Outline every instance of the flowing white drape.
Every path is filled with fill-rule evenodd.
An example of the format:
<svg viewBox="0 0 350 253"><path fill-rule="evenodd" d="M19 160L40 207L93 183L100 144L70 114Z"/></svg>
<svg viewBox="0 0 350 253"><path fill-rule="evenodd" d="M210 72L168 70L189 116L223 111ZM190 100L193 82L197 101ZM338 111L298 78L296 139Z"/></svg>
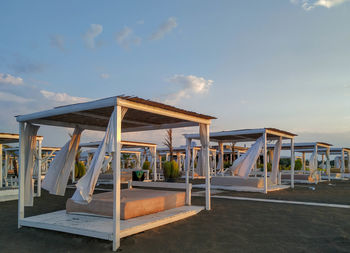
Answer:
<svg viewBox="0 0 350 253"><path fill-rule="evenodd" d="M192 151L192 176L193 178L196 170L197 170L198 166L198 160L197 162L197 166L195 166L196 161L197 157L197 149L193 148Z"/></svg>
<svg viewBox="0 0 350 253"><path fill-rule="evenodd" d="M280 160L280 156L282 144L282 139L280 138L276 143L274 147L273 160L272 165L271 178L270 178L272 183L275 184L277 184L278 178L279 164Z"/></svg>
<svg viewBox="0 0 350 253"><path fill-rule="evenodd" d="M156 176L157 176L156 165L155 167L156 161L156 147L150 147L151 159L150 164L150 168L153 172L153 175ZM154 180L157 180L157 178L154 178Z"/></svg>
<svg viewBox="0 0 350 253"><path fill-rule="evenodd" d="M105 135L97 150L96 150L92 160L91 165L87 173L77 182L76 187L77 188L72 198L74 201L81 202L90 202L100 173L102 168L102 166L106 153L112 154L112 152L116 152L115 148L116 144L115 134L116 130L116 122L115 118L117 113L115 109L111 115ZM126 112L127 112L127 108L122 107L121 114L121 121L124 117Z"/></svg>
<svg viewBox="0 0 350 253"><path fill-rule="evenodd" d="M234 175L240 176L241 177L248 178L249 174L255 165L258 158L262 150L264 143L264 138L260 137L249 149L248 151L237 159L235 161L231 167L230 166L229 170L233 171Z"/></svg>
<svg viewBox="0 0 350 253"><path fill-rule="evenodd" d="M330 163L330 155L328 151L326 153L326 165L327 175L330 175L331 164Z"/></svg>
<svg viewBox="0 0 350 253"><path fill-rule="evenodd" d="M310 157L309 164L310 177L316 180L317 164L317 154L314 152L313 152Z"/></svg>
<svg viewBox="0 0 350 253"><path fill-rule="evenodd" d="M203 174L202 163L202 157L203 157L202 155L203 149L200 149L198 152L197 164L196 169L196 173L201 176L205 175Z"/></svg>
<svg viewBox="0 0 350 253"><path fill-rule="evenodd" d="M108 169L109 165L112 160L112 156L108 156L110 157L105 158L103 163L102 166L101 170L104 174Z"/></svg>
<svg viewBox="0 0 350 253"><path fill-rule="evenodd" d="M200 172L200 176L206 176L207 171L205 169L209 167L209 160L206 154L208 154L209 145L208 136L208 131L209 125L204 124L200 124L199 133L200 131L200 141L202 148L201 147L200 158L201 163Z"/></svg>
<svg viewBox="0 0 350 253"><path fill-rule="evenodd" d="M338 169L342 168L341 167L341 157L337 156L336 158L335 156L334 163L334 167Z"/></svg>
<svg viewBox="0 0 350 253"><path fill-rule="evenodd" d="M51 194L64 196L70 173L71 173L74 168L75 163L75 159L79 145L80 141L81 134L83 129L76 127L71 138L71 140L66 143L57 154L56 156L50 165L42 184L42 188L47 190Z"/></svg>
<svg viewBox="0 0 350 253"><path fill-rule="evenodd" d="M36 144L37 140L36 136L39 129L39 126L33 125L29 123L27 123L24 132L24 137L23 135L24 143L24 165L25 171L24 169L25 174L24 183L24 205L27 206L33 206L33 198L34 186L33 177L34 161L35 163L34 157L34 153L36 148Z"/></svg>
<svg viewBox="0 0 350 253"><path fill-rule="evenodd" d="M221 141L219 144L219 160L217 166L217 171L222 172L223 170L223 144Z"/></svg>

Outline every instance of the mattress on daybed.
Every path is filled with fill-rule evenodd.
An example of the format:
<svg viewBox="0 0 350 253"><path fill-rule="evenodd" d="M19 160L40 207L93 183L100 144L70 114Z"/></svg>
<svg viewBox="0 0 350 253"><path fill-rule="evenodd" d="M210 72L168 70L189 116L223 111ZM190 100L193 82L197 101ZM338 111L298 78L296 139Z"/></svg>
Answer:
<svg viewBox="0 0 350 253"><path fill-rule="evenodd" d="M263 188L264 186L264 178L260 177L250 177L246 178L235 176L215 176L211 178L211 184L213 185L226 186L239 186L250 187ZM270 178L267 179L268 185L272 185Z"/></svg>
<svg viewBox="0 0 350 253"><path fill-rule="evenodd" d="M121 182L125 182L133 180L132 179L132 171L122 171L121 174ZM113 174L111 173L105 173L107 174L102 173L100 174L98 179L102 181L112 181L113 179Z"/></svg>
<svg viewBox="0 0 350 253"><path fill-rule="evenodd" d="M312 177L311 178L309 174L295 174L294 176L294 180L301 180L311 182L315 182L315 181ZM282 180L291 180L291 174L282 174L281 177ZM316 176L319 181L319 175L316 175Z"/></svg>
<svg viewBox="0 0 350 253"><path fill-rule="evenodd" d="M137 217L155 213L185 205L185 192L139 189L134 188L132 189L125 189L121 190L121 203L120 205L121 219L125 220ZM102 193L93 195L92 201L88 204L82 203L75 203L72 199L68 199L66 203L66 213L82 213L102 216L113 217L113 192Z"/></svg>

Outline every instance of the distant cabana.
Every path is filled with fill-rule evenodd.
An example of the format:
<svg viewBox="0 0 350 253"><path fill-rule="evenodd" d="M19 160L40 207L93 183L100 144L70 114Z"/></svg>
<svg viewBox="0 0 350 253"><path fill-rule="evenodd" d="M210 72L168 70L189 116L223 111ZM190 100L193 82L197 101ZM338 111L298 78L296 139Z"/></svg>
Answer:
<svg viewBox="0 0 350 253"><path fill-rule="evenodd" d="M121 133L174 128L199 126L202 149L203 167L206 174L206 209L211 210L210 196L209 159L209 127L213 117L188 111L160 103L135 97L117 96L89 102L58 107L48 110L21 116L17 116L20 132L20 158L19 177L20 185L18 209L18 225L52 230L109 240L113 241L113 250L116 251L120 245L120 238L124 237L192 216L204 209L204 207L190 205L189 183L186 179L186 193L143 189L120 189L121 168ZM28 190L28 186L25 182L32 169L27 166L27 159L35 149L35 145L27 145L35 140L35 134L40 125L47 125L74 128L74 132L71 138L56 156L45 177L42 186L52 194L64 195L69 175L72 170L75 156L79 145L81 133L85 130L105 131L105 135L94 156L89 171L76 183L77 189L72 198L67 201L67 205L70 209L25 218L24 206L33 206L33 200L24 194ZM94 190L106 152L112 156L113 180L114 185L112 193L93 194ZM92 215L73 214L68 210L86 209L91 208L99 212ZM105 201L109 203L104 210L101 205L101 201ZM102 213L103 217L98 214Z"/></svg>
<svg viewBox="0 0 350 253"><path fill-rule="evenodd" d="M149 170L143 170L142 167L148 156L150 159L150 168L153 173L153 181L157 181L159 178L159 173L157 170L157 163L156 158L157 148L157 144L153 143L142 142L130 141L121 141L122 148L120 152L123 154L132 154L136 156L136 161L135 168L129 169L125 169L125 161L122 160L122 182L126 182L131 180L132 176L129 172L137 171L141 171L146 173L146 180L149 180L150 176L149 174ZM97 142L81 143L78 148L98 148L101 142ZM88 150L89 154L86 165L89 168L92 158L96 150L92 150ZM102 182L105 183L110 181L113 182L113 178L111 178L107 175L103 176L101 175L99 179L102 179ZM111 161L111 157L107 157L104 163L103 167L107 167Z"/></svg>
<svg viewBox="0 0 350 253"><path fill-rule="evenodd" d="M331 147L329 151L329 155L334 157L334 169L337 170L339 169L339 173L338 171L330 172L327 176L327 178L329 174L331 179L341 179L350 178L350 164L349 160L350 154L350 149L345 147L341 148L337 147ZM322 156L322 161L321 168L325 167L324 166L324 157L326 154L326 150L321 148ZM322 175L322 179L326 177L325 175ZM348 171L346 174L346 166ZM344 162L347 161L347 164Z"/></svg>
<svg viewBox="0 0 350 253"><path fill-rule="evenodd" d="M18 179L15 173L9 177L8 170L14 164L10 164L10 158L5 149L3 145L13 144L17 144L19 141L19 135L10 133L0 133L0 157L1 155L0 164L0 202L5 201L18 199ZM37 137L37 142L38 148L37 152L41 149L41 145L43 138L38 136ZM38 152L39 157L37 157L37 160L40 165L41 161L41 154L42 153ZM30 181L34 180L33 179L32 175L28 175L28 177L31 177ZM31 187L32 194L34 194L34 187ZM3 151L5 151L5 158L3 155ZM4 162L4 168L3 165L3 160ZM17 168L14 169L17 171Z"/></svg>
<svg viewBox="0 0 350 253"><path fill-rule="evenodd" d="M218 144L219 148L219 170L222 171L221 176L212 177L212 188L229 190L246 191L266 192L287 188L285 186L280 185L278 181L280 152L282 143L285 140L289 140L293 148L294 138L296 135L288 132L273 128L262 128L260 129L249 129L215 132L210 133L210 142L214 142ZM234 161L231 167L226 169L223 168L223 147L225 143L231 143L235 144L240 143L245 143L247 142L256 142L247 151L247 152ZM267 160L267 142L275 142L275 157L272 166L272 171L268 179ZM263 153L263 178L250 177L251 172L256 166L256 164L261 152ZM189 145L193 139L200 139L199 134L185 134L186 142ZM292 176L291 186L293 189L294 185L293 178ZM292 172L294 169L294 162L292 162ZM292 149L291 156L294 157L294 152Z"/></svg>
<svg viewBox="0 0 350 253"><path fill-rule="evenodd" d="M205 178L203 171L201 171L201 146L191 145L190 150L191 155L189 159L191 164L189 172L189 175L192 179L197 178ZM176 158L178 165L180 171L185 171L186 155L186 146L173 147L173 154ZM216 175L216 149L212 148L209 148L209 159L210 175ZM170 152L168 148L159 148L158 151L159 160L161 160L164 156L166 161L170 161ZM183 177L187 177L184 174Z"/></svg>
<svg viewBox="0 0 350 253"><path fill-rule="evenodd" d="M321 175L318 170L318 155L322 155L322 161L323 159L322 165L324 168L324 154L326 157L326 172L328 176L328 180L330 180L330 147L333 145L323 142L305 142L301 143L294 143L294 153L300 153L302 156L301 160L302 166L301 170L295 171L283 171L281 177L283 181L289 182L293 176L296 183L317 183L321 181ZM291 150L291 146L288 144L282 144L282 150ZM305 154L310 154L309 165L307 171L306 163ZM269 148L273 148L270 145Z"/></svg>

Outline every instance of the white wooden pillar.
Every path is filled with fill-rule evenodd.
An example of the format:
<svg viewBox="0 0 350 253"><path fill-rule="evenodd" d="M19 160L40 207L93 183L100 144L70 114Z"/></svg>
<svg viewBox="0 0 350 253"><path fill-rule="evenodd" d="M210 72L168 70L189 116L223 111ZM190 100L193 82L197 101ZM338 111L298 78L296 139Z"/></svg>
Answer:
<svg viewBox="0 0 350 253"><path fill-rule="evenodd" d="M264 192L266 195L268 191L267 176L267 136L266 131L265 129L263 136L264 141L263 152L263 158L264 174Z"/></svg>
<svg viewBox="0 0 350 253"><path fill-rule="evenodd" d="M348 160L347 158L348 162L348 167L347 165L348 169L348 173L350 173L350 153L348 150L347 155Z"/></svg>
<svg viewBox="0 0 350 253"><path fill-rule="evenodd" d="M192 174L192 179L194 179L195 169L195 162L197 155L197 150L196 152L194 146L192 149L192 157L191 155L192 160L191 163L192 161L191 168L192 173L191 176Z"/></svg>
<svg viewBox="0 0 350 253"><path fill-rule="evenodd" d="M302 167L303 173L306 169L306 165L305 167L306 163L305 156L305 152L303 152L302 155Z"/></svg>
<svg viewBox="0 0 350 253"><path fill-rule="evenodd" d="M345 157L344 150L342 147L341 156L341 178L344 178L345 166Z"/></svg>
<svg viewBox="0 0 350 253"><path fill-rule="evenodd" d="M153 180L156 181L157 181L157 160L156 151L156 147L154 147L153 149L152 147L152 152L153 166L152 171L153 169Z"/></svg>
<svg viewBox="0 0 350 253"><path fill-rule="evenodd" d="M166 161L169 161L169 153L166 153Z"/></svg>
<svg viewBox="0 0 350 253"><path fill-rule="evenodd" d="M160 174L162 170L162 157L163 156L159 155L159 173L158 177L160 177Z"/></svg>
<svg viewBox="0 0 350 253"><path fill-rule="evenodd" d="M294 177L295 159L294 142L294 138L291 138L291 188L294 189ZM304 164L303 162L304 165L305 163L305 153L303 153Z"/></svg>
<svg viewBox="0 0 350 253"><path fill-rule="evenodd" d="M224 153L223 142L219 142L218 145L219 143L219 155L220 163L219 161L220 166L219 170L222 174L224 166Z"/></svg>
<svg viewBox="0 0 350 253"><path fill-rule="evenodd" d="M112 153L113 160L112 164L113 168L113 186L114 184L113 191L113 251L116 251L120 246L120 192L121 194L120 185L121 171L120 167L121 149L121 106L115 106L116 113L116 117L114 119L116 128L114 133L115 137L115 152Z"/></svg>
<svg viewBox="0 0 350 253"><path fill-rule="evenodd" d="M331 179L331 177L330 173L331 175L330 168L330 148L328 147L326 151L327 152L326 156L327 160L326 161L326 165L328 177L328 181L332 180Z"/></svg>
<svg viewBox="0 0 350 253"><path fill-rule="evenodd" d="M202 166L205 174L206 194L206 210L211 210L211 197L210 180L210 176L209 155L209 145L210 139L209 134L210 136L209 127L211 125L204 124L200 124L200 132L202 148L202 157L201 155L202 162Z"/></svg>
<svg viewBox="0 0 350 253"><path fill-rule="evenodd" d="M25 123L20 121L19 126L19 161L18 172L19 180L18 178L19 183L19 187L18 208L18 228L20 228L21 227L20 220L24 218L24 191L25 171L25 162L24 157L25 153L24 146L25 141L24 138L24 133Z"/></svg>
<svg viewBox="0 0 350 253"><path fill-rule="evenodd" d="M233 155L234 155L231 150L230 157L230 164L234 163L233 162Z"/></svg>
<svg viewBox="0 0 350 253"><path fill-rule="evenodd" d="M186 157L185 164L186 182L186 205L191 205L191 196L189 195L190 191L189 186L189 172L190 168L191 154L191 144L192 140L190 138L186 138Z"/></svg>
<svg viewBox="0 0 350 253"><path fill-rule="evenodd" d="M317 144L315 144L314 149L315 157L314 155L314 159L313 163L314 161L314 165L316 168L316 176L318 173L318 148ZM317 176L315 181L316 185L318 183Z"/></svg>
<svg viewBox="0 0 350 253"><path fill-rule="evenodd" d="M5 187L9 186L8 185L8 179L7 181L9 166L10 168L9 162L10 158L9 160L9 155L8 151L5 150L5 162L4 164L5 168L4 172L5 170L5 175L3 175L3 176L5 180Z"/></svg>
<svg viewBox="0 0 350 253"><path fill-rule="evenodd" d="M2 174L3 170L2 164L3 160L3 151L2 144L0 144L0 188L2 188L3 184L3 172ZM5 168L6 170L6 165Z"/></svg>
<svg viewBox="0 0 350 253"><path fill-rule="evenodd" d="M41 196L41 182L42 166L42 141L40 138L38 141L38 164L37 181L37 191L36 196L39 197Z"/></svg>

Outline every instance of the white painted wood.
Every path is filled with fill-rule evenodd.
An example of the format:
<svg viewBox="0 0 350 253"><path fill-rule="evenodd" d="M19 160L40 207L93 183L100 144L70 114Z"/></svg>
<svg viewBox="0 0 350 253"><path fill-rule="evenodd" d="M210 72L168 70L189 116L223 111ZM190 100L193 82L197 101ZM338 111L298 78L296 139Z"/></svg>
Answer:
<svg viewBox="0 0 350 253"><path fill-rule="evenodd" d="M203 162L202 166L204 166L205 175L206 195L206 210L211 210L211 198L210 189L211 191L210 182L210 175L209 156L209 146L206 146L205 147L201 147L203 148L202 152L203 158ZM206 130L205 135L206 141L208 144L209 145L210 141L209 137L210 135L210 125L205 125L207 126L204 126Z"/></svg>
<svg viewBox="0 0 350 253"><path fill-rule="evenodd" d="M37 140L38 144L38 168L37 185L37 191L36 196L39 197L41 196L41 183L42 167L42 140Z"/></svg>
<svg viewBox="0 0 350 253"><path fill-rule="evenodd" d="M100 217L87 215L71 214L66 214L65 210L24 218L20 220L20 225L28 227L32 227L69 233L113 241L113 226L112 219L104 217ZM138 233L151 229L180 220L184 219L197 214L205 208L198 206L184 206L157 213L126 220L121 220L120 229L120 238L126 237Z"/></svg>
<svg viewBox="0 0 350 253"><path fill-rule="evenodd" d="M344 149L342 149L341 156L341 172L342 178L344 178L345 168L345 158Z"/></svg>
<svg viewBox="0 0 350 253"><path fill-rule="evenodd" d="M251 187L247 186L225 186L215 185L211 185L211 190L222 190L229 191L248 192L258 192L264 194L264 188ZM288 185L273 185L269 187L268 188L268 192L278 191L281 190L290 188L290 186ZM205 189L205 184L195 184L197 185L193 185L192 188L197 189Z"/></svg>
<svg viewBox="0 0 350 253"><path fill-rule="evenodd" d="M189 172L190 168L191 154L191 145L192 139L186 138L186 158L185 162L186 182L186 205L191 205L191 190L189 187Z"/></svg>
<svg viewBox="0 0 350 253"><path fill-rule="evenodd" d="M121 175L120 160L121 152L120 154L121 148L121 106L115 106L116 113L116 117L113 119L116 127L115 128L114 139L115 137L115 152L113 152L113 173L114 177L113 200L113 251L116 251L120 246L120 194L121 192L120 187Z"/></svg>
<svg viewBox="0 0 350 253"><path fill-rule="evenodd" d="M186 189L186 183L178 183L160 182L148 182L136 181L132 181L132 186L138 187L142 187L159 188L177 189ZM189 188L193 187L191 186L193 185L189 183Z"/></svg>
<svg viewBox="0 0 350 253"><path fill-rule="evenodd" d="M290 185L293 190L294 188L294 180L295 170L294 172L295 164L295 157L294 142L294 138L292 138L291 140L290 138L291 154L291 185ZM305 153L304 155L304 160L305 158Z"/></svg>
<svg viewBox="0 0 350 253"><path fill-rule="evenodd" d="M266 130L263 134L264 142L263 152L264 172L264 193L267 194L268 190L267 173L267 135Z"/></svg>
<svg viewBox="0 0 350 253"><path fill-rule="evenodd" d="M24 122L20 122L19 125L19 143L20 147L19 162L19 167L18 171L19 177L19 186L18 207L18 228L20 228L21 227L19 221L24 218L24 192L25 168L24 153L25 155L24 145L25 147L24 132Z"/></svg>
<svg viewBox="0 0 350 253"><path fill-rule="evenodd" d="M2 188L3 184L3 177L2 172L3 168L2 167L3 155L3 151L2 144L0 144L0 189ZM7 169L6 166L5 168Z"/></svg>
<svg viewBox="0 0 350 253"><path fill-rule="evenodd" d="M215 198L225 199L236 200L248 201L261 202L265 202L272 203L287 204L300 205L313 206L322 207L341 208L350 209L350 205L334 204L323 203L311 202L303 202L295 201L279 200L271 199L251 198L242 197L224 196L220 196L216 195L212 197Z"/></svg>

